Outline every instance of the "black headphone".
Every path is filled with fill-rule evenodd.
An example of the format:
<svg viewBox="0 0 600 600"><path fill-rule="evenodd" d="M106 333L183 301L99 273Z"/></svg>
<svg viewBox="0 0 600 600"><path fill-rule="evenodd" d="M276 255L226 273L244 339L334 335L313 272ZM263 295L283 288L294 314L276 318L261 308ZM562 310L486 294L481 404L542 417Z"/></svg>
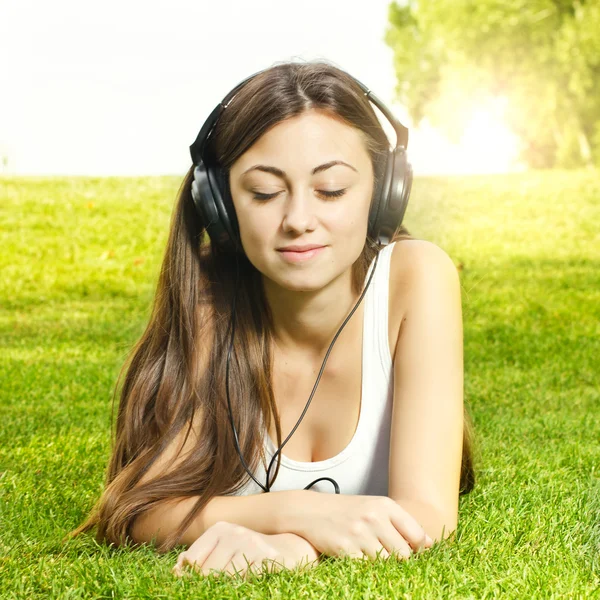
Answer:
<svg viewBox="0 0 600 600"><path fill-rule="evenodd" d="M239 89L256 76L269 69L263 69L245 79L232 89L210 114L190 148L191 157L194 165L194 180L192 184L192 197L197 211L211 239L224 248L231 250L242 250L236 216L229 214L224 200L229 194L227 178L218 166L205 161L204 152L206 144L222 112ZM402 222L408 202L412 184L413 172L410 164L407 159L408 129L399 122L385 105L362 83L352 77L371 101L381 110L393 127L397 136L396 147L392 150L388 150L384 174L379 193L375 193L369 214L368 235L374 240L387 244L397 228Z"/></svg>
<svg viewBox="0 0 600 600"><path fill-rule="evenodd" d="M237 254L243 253L236 216L229 214L224 200L230 193L227 178L219 166L208 161L204 155L206 144L222 112L234 96L247 82L268 69L263 69L246 78L236 85L214 109L204 123L190 149L191 156L194 166L194 178L191 189L192 198L198 215L211 240L220 247L235 252L237 265ZM399 122L385 105L363 84L348 74L360 87L368 98L381 110L393 127L397 137L395 149L388 151L384 173L379 189L375 194L369 212L368 236L382 244L387 244L402 222L408 202L412 184L413 172L407 157L408 129ZM298 427L308 408L317 387L333 345L344 327L361 302L369 286L376 268L379 255L375 255L375 263L368 281L358 301L344 321L330 344L308 402L296 425L275 453L267 470L267 482L264 486L252 474L241 453L238 436L233 419L229 394L229 366L235 331L235 317L236 293L233 299L230 325L231 339L227 356L226 385L230 421L238 454L248 474L266 492L270 491L269 473L276 457ZM308 489L320 480L329 480L334 486L336 494L341 493L338 484L332 478L321 477L303 489ZM238 287L239 267L236 272L236 291Z"/></svg>

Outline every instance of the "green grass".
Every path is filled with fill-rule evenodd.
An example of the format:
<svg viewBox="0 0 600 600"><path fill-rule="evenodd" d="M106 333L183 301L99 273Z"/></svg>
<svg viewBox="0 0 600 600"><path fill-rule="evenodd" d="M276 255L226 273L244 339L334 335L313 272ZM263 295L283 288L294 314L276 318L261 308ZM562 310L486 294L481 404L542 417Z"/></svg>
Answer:
<svg viewBox="0 0 600 600"><path fill-rule="evenodd" d="M198 577L181 581L170 574L178 551L160 556L148 548L125 550L100 547L89 534L61 545L62 536L81 522L100 492L110 449L110 414L113 385L128 350L142 332L147 321L179 178L0 178L0 352L0 596L26 598L297 598L583 598L600 596L600 178L597 172L536 172L503 176L416 179L405 221L411 233L442 246L459 266L462 286L465 351L465 401L469 405L477 433L478 479L475 491L461 499L457 537L405 562L370 563L349 559L329 561L304 574L288 571L245 582Z"/></svg>

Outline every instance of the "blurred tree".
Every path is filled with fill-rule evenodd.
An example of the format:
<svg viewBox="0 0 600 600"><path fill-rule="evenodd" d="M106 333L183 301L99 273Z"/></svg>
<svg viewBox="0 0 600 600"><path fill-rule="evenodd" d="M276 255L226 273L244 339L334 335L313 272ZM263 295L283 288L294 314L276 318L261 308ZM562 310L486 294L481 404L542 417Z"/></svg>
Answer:
<svg viewBox="0 0 600 600"><path fill-rule="evenodd" d="M406 105L416 125L427 115L429 121L454 139L462 131L477 100L491 96L504 96L508 102L505 121L523 142L522 157L531 167L570 166L600 164L600 0L407 0L400 5L393 1L389 6L389 25L384 40L394 51L394 65L399 81L396 91L399 101Z"/></svg>

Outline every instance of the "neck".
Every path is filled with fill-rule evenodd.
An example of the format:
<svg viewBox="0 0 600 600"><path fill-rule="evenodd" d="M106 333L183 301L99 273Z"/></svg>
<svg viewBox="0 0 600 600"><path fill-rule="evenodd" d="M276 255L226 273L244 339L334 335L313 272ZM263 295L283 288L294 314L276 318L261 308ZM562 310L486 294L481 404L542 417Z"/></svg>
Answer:
<svg viewBox="0 0 600 600"><path fill-rule="evenodd" d="M272 314L274 329L274 342L277 349L289 355L304 356L309 359L322 360L339 328L355 306L360 296L353 293L351 284L352 270L348 270L319 291L304 292L292 291L273 284L270 280L263 279L265 295ZM356 326L357 310L345 325L334 346L343 342L344 333Z"/></svg>

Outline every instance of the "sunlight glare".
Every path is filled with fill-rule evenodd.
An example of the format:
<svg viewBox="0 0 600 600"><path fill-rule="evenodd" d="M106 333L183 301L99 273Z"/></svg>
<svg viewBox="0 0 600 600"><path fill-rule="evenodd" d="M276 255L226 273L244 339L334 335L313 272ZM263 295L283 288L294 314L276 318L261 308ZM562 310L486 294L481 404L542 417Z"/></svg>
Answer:
<svg viewBox="0 0 600 600"><path fill-rule="evenodd" d="M517 162L519 147L519 139L503 121L507 103L505 98L497 97L490 99L486 104L473 107L471 118L464 130L459 143L452 143L443 134L424 119L420 126L411 130L409 148L410 159L416 174L479 174L500 173L523 170L524 166Z"/></svg>

